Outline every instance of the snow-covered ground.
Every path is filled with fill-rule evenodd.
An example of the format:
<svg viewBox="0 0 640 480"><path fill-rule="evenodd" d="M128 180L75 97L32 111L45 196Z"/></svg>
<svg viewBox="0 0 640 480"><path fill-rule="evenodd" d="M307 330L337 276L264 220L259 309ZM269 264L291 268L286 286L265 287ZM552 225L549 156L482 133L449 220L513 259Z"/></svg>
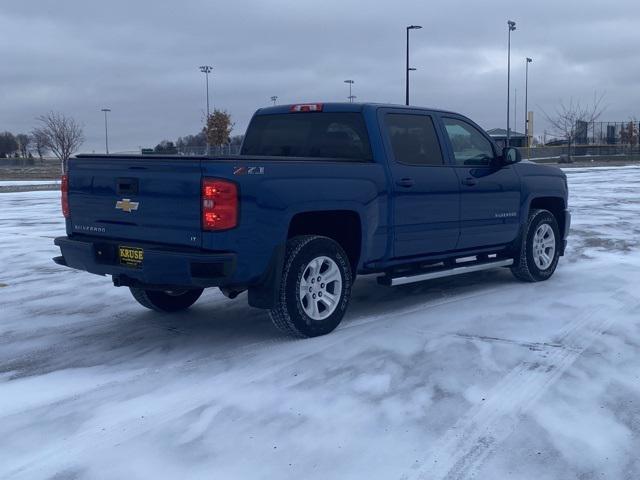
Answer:
<svg viewBox="0 0 640 480"><path fill-rule="evenodd" d="M7 186L26 186L41 185L45 185L60 184L60 180L0 180L0 187Z"/></svg>
<svg viewBox="0 0 640 480"><path fill-rule="evenodd" d="M573 223L569 249L552 280L537 284L518 283L506 269L394 288L378 286L372 276L358 279L347 318L336 332L322 338L292 341L277 334L264 311L248 308L244 296L232 302L212 289L188 313L172 316L155 314L137 305L125 289L112 287L109 279L58 267L49 259L58 254L51 238L63 233L57 192L3 193L0 201L0 478L23 479L464 479L640 479L640 168L569 169Z"/></svg>

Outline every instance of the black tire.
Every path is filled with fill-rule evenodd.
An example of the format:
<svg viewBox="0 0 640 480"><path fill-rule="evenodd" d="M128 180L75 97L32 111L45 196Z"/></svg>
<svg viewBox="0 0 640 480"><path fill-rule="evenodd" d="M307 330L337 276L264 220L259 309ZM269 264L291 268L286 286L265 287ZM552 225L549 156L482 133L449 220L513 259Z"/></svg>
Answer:
<svg viewBox="0 0 640 480"><path fill-rule="evenodd" d="M332 239L320 236L307 235L292 238L287 242L285 258L277 304L269 313L273 323L280 330L289 335L300 338L314 337L327 334L334 330L340 323L345 313L350 299L352 282L352 273L348 257L340 245ZM313 281L303 277L312 260L325 256L333 262L333 267L337 266L341 276L341 285L335 308L326 318L314 319L306 313L304 303L300 293L301 282ZM322 263L320 269L329 267L332 262ZM338 294L334 289L331 294ZM331 288L328 283L326 289ZM321 299L316 303L320 305ZM334 287L338 284L333 282Z"/></svg>
<svg viewBox="0 0 640 480"><path fill-rule="evenodd" d="M146 308L160 312L170 313L185 310L194 304L199 298L203 292L203 289L175 290L171 291L149 290L138 288L130 287L131 292L136 301Z"/></svg>
<svg viewBox="0 0 640 480"><path fill-rule="evenodd" d="M519 249L514 257L514 263L511 269L514 276L521 281L532 282L544 281L550 278L553 274L557 266L559 258L561 238L557 221L553 214L547 210L539 209L530 211L527 223L524 227L521 237ZM542 269L537 265L534 259L534 237L537 231L544 224L548 225L552 229L554 236L555 247L551 263L546 268Z"/></svg>

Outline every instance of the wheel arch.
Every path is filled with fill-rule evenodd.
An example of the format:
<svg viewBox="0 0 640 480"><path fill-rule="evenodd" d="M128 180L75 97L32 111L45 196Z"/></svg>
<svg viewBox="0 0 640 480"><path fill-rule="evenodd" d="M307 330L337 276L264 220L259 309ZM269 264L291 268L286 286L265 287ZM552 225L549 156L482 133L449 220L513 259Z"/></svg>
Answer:
<svg viewBox="0 0 640 480"><path fill-rule="evenodd" d="M258 308L269 309L275 304L280 286L281 276L285 257L286 241L294 237L304 235L316 235L325 236L334 240L343 248L348 256L354 279L363 253L362 237L363 227L360 214L356 210L344 209L325 209L297 212L292 215L287 224L286 237L285 241L274 248L267 268L259 281L248 288L248 300L250 305Z"/></svg>
<svg viewBox="0 0 640 480"><path fill-rule="evenodd" d="M556 196L538 196L530 199L529 205L527 211L527 213L535 209L542 209L550 211L556 219L561 235L564 235L566 224L566 216L565 212L566 208L566 203L564 198Z"/></svg>
<svg viewBox="0 0 640 480"><path fill-rule="evenodd" d="M287 233L287 239L302 235L318 235L325 236L334 240L344 249L348 257L354 277L359 266L363 251L362 238L363 227L360 213L354 210L346 209L342 210L322 210L299 212L293 215L289 223Z"/></svg>

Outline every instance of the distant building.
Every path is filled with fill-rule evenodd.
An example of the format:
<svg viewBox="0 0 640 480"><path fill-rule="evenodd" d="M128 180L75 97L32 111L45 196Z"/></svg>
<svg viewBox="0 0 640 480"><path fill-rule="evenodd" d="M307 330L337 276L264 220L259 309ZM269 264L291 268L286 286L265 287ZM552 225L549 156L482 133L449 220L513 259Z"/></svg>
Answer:
<svg viewBox="0 0 640 480"><path fill-rule="evenodd" d="M506 144L507 133L506 129L498 128L487 130L487 132L492 138L500 147L504 147ZM511 130L510 137L510 146L517 147L527 147L526 135L517 131Z"/></svg>

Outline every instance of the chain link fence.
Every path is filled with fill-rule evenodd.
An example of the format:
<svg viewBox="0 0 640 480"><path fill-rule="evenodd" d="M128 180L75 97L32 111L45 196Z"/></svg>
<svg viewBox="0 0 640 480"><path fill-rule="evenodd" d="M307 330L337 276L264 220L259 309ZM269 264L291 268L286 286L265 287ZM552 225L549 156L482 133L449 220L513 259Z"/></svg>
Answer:
<svg viewBox="0 0 640 480"><path fill-rule="evenodd" d="M144 148L139 151L131 152L117 152L121 154L128 154L126 153L149 155L171 155L194 156L204 156L208 155L213 156L238 155L240 151L241 145L239 144L230 144L219 146L190 146L174 145L172 144L161 149Z"/></svg>
<svg viewBox="0 0 640 480"><path fill-rule="evenodd" d="M570 148L565 139L548 141L545 145L528 148L520 148L522 154L525 158L538 159L553 159L566 156L577 157L621 157L630 156L634 157L640 155L640 122L634 120L616 122L605 122L601 121L591 122L578 121L575 126L573 143Z"/></svg>
<svg viewBox="0 0 640 480"><path fill-rule="evenodd" d="M633 120L623 122L584 122L578 121L576 125L575 145L619 145L635 147L639 145L640 122Z"/></svg>
<svg viewBox="0 0 640 480"><path fill-rule="evenodd" d="M570 149L566 144L561 146L550 146L532 147L528 149L525 147L518 148L524 158L539 159L549 159L558 158L565 155L570 155L574 157L601 157L624 156L636 156L640 155L640 145L572 145Z"/></svg>
<svg viewBox="0 0 640 480"><path fill-rule="evenodd" d="M239 154L241 145L239 144L227 144L229 145L215 146L210 146L208 154L213 156L234 155ZM177 153L181 155L198 156L207 155L207 146L185 146L183 147L177 147Z"/></svg>

